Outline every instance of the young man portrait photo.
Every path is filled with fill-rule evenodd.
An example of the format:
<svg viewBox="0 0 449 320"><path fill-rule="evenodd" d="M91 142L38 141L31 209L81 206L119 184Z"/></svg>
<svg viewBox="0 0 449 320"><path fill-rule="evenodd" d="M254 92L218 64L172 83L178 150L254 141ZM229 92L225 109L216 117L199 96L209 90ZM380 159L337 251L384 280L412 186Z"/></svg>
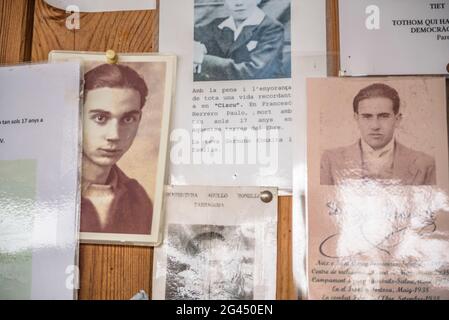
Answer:
<svg viewBox="0 0 449 320"><path fill-rule="evenodd" d="M289 24L290 18L290 1L268 0L226 0L206 3L200 0L195 0L195 6L196 16L201 16L201 10L210 10L202 14L203 17L216 16L212 21L203 21L197 22L194 32L194 56L193 61L194 81L202 81L239 80L289 78L291 74L291 69L287 55L291 54L285 52L286 38L286 28ZM272 4L274 9L270 16L261 8L262 4L266 5ZM277 15L278 19L272 17Z"/></svg>
<svg viewBox="0 0 449 320"><path fill-rule="evenodd" d="M135 70L128 66L117 64L103 64L94 68L85 74L84 128L82 180L81 232L92 232L130 234L149 234L151 230L153 207L152 202L144 188L137 180L129 178L117 164L132 146L141 122L143 109L148 95L148 87L144 80Z"/></svg>
<svg viewBox="0 0 449 320"><path fill-rule="evenodd" d="M401 99L397 91L392 87L382 83L375 83L360 90L353 100L353 115L360 133L360 138L352 145L324 151L321 158L320 173L321 185L335 185L350 179L370 179L389 182L400 185L436 185L436 177L435 159L429 155L406 146L401 143L395 136L395 132L402 120L401 107Z"/></svg>

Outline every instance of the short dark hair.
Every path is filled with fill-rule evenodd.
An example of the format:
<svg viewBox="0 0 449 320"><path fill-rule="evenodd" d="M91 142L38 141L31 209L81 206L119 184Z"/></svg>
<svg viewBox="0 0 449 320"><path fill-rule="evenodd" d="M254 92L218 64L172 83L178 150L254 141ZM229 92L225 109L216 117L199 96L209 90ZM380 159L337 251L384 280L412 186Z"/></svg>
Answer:
<svg viewBox="0 0 449 320"><path fill-rule="evenodd" d="M400 99L397 91L393 88L385 84L380 83L376 83L371 85L360 90L356 96L353 101L353 109L355 113L358 113L359 104L362 100L375 97L382 97L390 99L393 103L393 110L394 114L398 114L400 106Z"/></svg>
<svg viewBox="0 0 449 320"><path fill-rule="evenodd" d="M140 96L140 109L145 105L148 93L148 88L143 78L133 69L127 66L119 64L102 64L86 73L84 77L85 83L84 88L86 97L88 91L101 88L118 88L133 89L139 92Z"/></svg>

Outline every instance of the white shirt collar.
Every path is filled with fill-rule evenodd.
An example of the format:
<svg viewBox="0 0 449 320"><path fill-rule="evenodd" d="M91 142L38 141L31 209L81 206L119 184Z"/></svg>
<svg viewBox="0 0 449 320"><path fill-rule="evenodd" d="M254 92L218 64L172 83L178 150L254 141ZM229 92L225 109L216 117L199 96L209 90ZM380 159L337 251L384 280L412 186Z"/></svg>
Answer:
<svg viewBox="0 0 449 320"><path fill-rule="evenodd" d="M244 27L249 26L257 26L261 24L266 15L264 11L257 7L251 15L237 28L233 17L231 16L223 21L218 27L221 30L225 28L226 27L230 29L234 32L234 41L236 41L238 37L241 33Z"/></svg>
<svg viewBox="0 0 449 320"><path fill-rule="evenodd" d="M362 151L364 154L368 154L372 157L381 157L384 155L393 151L395 143L395 139L393 138L387 145L382 148L378 150L373 149L373 148L366 143L362 138L361 141L361 145Z"/></svg>

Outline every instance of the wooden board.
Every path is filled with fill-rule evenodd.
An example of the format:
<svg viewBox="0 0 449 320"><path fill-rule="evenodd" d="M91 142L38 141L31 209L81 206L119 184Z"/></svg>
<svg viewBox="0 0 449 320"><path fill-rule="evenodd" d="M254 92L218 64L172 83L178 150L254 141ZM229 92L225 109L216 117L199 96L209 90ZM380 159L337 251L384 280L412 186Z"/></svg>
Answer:
<svg viewBox="0 0 449 320"><path fill-rule="evenodd" d="M338 0L327 0L326 5L327 42L327 62L328 76L338 76L340 68L340 45L338 11Z"/></svg>
<svg viewBox="0 0 449 320"><path fill-rule="evenodd" d="M117 52L157 52L159 16L157 10L149 11L113 12L103 13L80 13L80 29L69 30L66 26L66 20L72 15L47 5L43 0L36 0L33 43L32 44L32 61L39 61L46 60L50 51L55 50L98 51L104 51L111 49Z"/></svg>
<svg viewBox="0 0 449 320"><path fill-rule="evenodd" d="M0 0L0 63L5 64L14 64L30 60L32 33L32 21L34 6L34 1L24 0Z"/></svg>
<svg viewBox="0 0 449 320"><path fill-rule="evenodd" d="M0 63L14 63L27 60L31 57L33 61L46 61L50 50L104 51L110 49L120 52L156 52L158 45L158 35L159 15L157 11L80 14L80 30L67 30L65 21L70 14L47 5L41 0L2 0L0 6ZM81 285L79 293L79 299L128 299L142 289L150 294L152 271L152 249L148 248L98 245L81 245L80 256ZM291 222L292 197L279 197L277 299L297 299L293 281L292 263ZM338 11L337 0L328 0L327 8L328 32L328 48L331 58L328 65L330 75L338 75L338 24L337 17Z"/></svg>

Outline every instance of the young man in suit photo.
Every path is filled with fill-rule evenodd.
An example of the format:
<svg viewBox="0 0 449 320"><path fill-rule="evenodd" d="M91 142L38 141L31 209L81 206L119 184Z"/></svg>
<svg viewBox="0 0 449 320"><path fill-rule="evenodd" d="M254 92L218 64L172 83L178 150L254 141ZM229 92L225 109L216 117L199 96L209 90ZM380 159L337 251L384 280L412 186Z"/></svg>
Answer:
<svg viewBox="0 0 449 320"><path fill-rule="evenodd" d="M434 158L422 152L414 150L401 144L395 137L395 131L402 119L400 111L400 98L398 92L393 88L383 83L376 83L360 90L353 101L354 118L357 123L361 136L359 140L350 146L327 150L323 154L321 160L321 172L320 177L321 185L335 185L351 179L370 179L402 185L436 185L435 162Z"/></svg>
<svg viewBox="0 0 449 320"><path fill-rule="evenodd" d="M284 78L290 77L290 70L284 70L283 61L284 36L285 32L282 24L269 16L259 7L261 0L224 0L224 6L229 14L227 17L217 18L206 25L195 27L194 40L194 81L242 80Z"/></svg>

